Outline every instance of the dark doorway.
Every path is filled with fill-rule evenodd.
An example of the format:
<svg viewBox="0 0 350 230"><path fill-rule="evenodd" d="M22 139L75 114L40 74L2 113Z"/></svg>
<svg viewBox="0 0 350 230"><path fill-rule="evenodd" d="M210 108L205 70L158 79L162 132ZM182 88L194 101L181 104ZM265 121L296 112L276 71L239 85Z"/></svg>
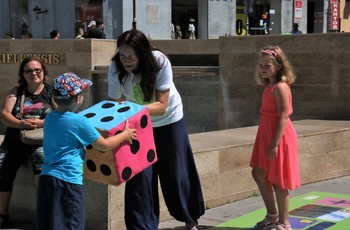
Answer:
<svg viewBox="0 0 350 230"><path fill-rule="evenodd" d="M307 7L308 11L307 9L307 33L314 33L314 21L315 17L314 19L315 9L315 3L313 2L308 2Z"/></svg>
<svg viewBox="0 0 350 230"><path fill-rule="evenodd" d="M172 1L172 22L175 27L179 26L181 27L182 37L183 39L187 39L189 35L188 31L189 19L192 18L195 20L194 25L196 29L195 32L197 38L198 36L198 4L197 0L195 1L191 0L193 1Z"/></svg>
<svg viewBox="0 0 350 230"><path fill-rule="evenodd" d="M268 2L256 2L254 6L253 7L253 11L249 13L249 17L250 35L267 35L269 31L269 25L270 17L269 13L270 5Z"/></svg>

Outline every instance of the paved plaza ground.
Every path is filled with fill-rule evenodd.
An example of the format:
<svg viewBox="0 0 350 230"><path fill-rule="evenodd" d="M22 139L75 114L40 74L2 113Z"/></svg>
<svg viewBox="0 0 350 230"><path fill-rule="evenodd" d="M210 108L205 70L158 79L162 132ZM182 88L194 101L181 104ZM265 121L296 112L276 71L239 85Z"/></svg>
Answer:
<svg viewBox="0 0 350 230"><path fill-rule="evenodd" d="M199 221L199 229L224 230L238 230L238 228L233 228L213 227L223 223L228 221L242 216L256 210L263 208L264 206L261 196L255 196L249 198L228 204L218 207L206 210L206 212ZM290 192L292 197L298 196L310 192L314 191L334 193L345 194L350 195L350 176L341 177L333 179L304 185L300 188ZM159 230L179 230L183 229L183 223L173 220L160 223ZM346 230L350 230L350 227Z"/></svg>
<svg viewBox="0 0 350 230"><path fill-rule="evenodd" d="M255 196L242 200L238 201L218 207L206 210L206 212L199 221L199 229L223 230L227 229L233 230L238 228L232 228L214 227L218 225L226 222L233 219L238 218L251 212L260 209L264 207L263 201L260 196ZM304 185L300 188L291 192L292 197L298 196L306 193L314 191L336 193L342 194L346 194L350 195L350 175L348 176L342 177L314 183ZM160 223L159 230L180 230L184 229L183 223L174 220L171 220ZM33 224L26 222L21 222L16 220L11 222L9 229L35 230L35 228Z"/></svg>

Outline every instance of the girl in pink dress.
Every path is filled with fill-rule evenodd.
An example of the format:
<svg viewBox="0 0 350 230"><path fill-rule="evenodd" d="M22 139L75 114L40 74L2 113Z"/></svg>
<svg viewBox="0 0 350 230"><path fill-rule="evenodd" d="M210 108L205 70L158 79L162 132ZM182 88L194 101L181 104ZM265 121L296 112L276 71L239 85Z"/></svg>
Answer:
<svg viewBox="0 0 350 230"><path fill-rule="evenodd" d="M300 187L297 135L289 117L292 113L292 96L290 86L295 81L295 77L293 69L281 48L277 46L269 46L262 49L259 54L259 64L257 74L257 83L265 86L262 97L262 105L260 109L261 116L250 163L253 177L258 187L265 204L267 211L265 218L254 226L254 229L268 229L291 230L291 226L289 220L289 191L294 189ZM275 204L275 198L277 202L277 208Z"/></svg>

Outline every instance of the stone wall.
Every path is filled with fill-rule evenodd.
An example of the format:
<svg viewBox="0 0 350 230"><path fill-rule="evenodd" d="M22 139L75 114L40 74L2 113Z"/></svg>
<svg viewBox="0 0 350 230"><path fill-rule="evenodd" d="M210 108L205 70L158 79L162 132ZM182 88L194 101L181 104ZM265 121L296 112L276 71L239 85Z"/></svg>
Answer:
<svg viewBox="0 0 350 230"><path fill-rule="evenodd" d="M343 34L308 34L300 36L262 36L255 38L241 39L231 40L224 37L221 41L221 47L220 60L221 74L223 79L222 84L223 92L226 88L229 96L223 97L224 101L228 99L228 105L223 112L229 115L224 119L230 124L229 127L236 127L248 125L252 122L257 119L256 115L261 103L261 89L252 85L255 68L257 65L257 58L256 54L257 50L266 45L279 45L285 51L296 71L297 79L296 83L291 86L293 94L293 102L294 112L292 118L295 120L313 118L322 119L350 119L350 104L348 101L350 90L350 67L348 64L350 60L350 54L348 51L350 35L348 32Z"/></svg>
<svg viewBox="0 0 350 230"><path fill-rule="evenodd" d="M223 37L219 39L175 40L155 40L150 42L168 55L174 66L174 80L183 98L185 115L191 132L209 131L248 126L257 124L259 117L258 111L261 103L261 87L256 86L254 76L257 65L257 53L260 48L268 44L279 45L285 51L296 70L297 80L292 86L294 112L292 120L313 118L324 119L350 119L350 104L347 99L350 95L350 68L348 64L350 60L350 33L333 33L331 34L306 34L298 36L287 35L279 36L275 35L242 37ZM85 78L93 78L94 85L81 110L99 100L98 98L106 98L106 67L110 64L110 60L115 52L116 40L98 40L93 39L75 40L62 39L57 41L51 40L11 40L1 39L0 44L0 101L1 105L7 91L17 83L18 61L12 60L12 54L34 53L41 54L60 54L60 64L49 64L50 79L63 72L72 71Z"/></svg>
<svg viewBox="0 0 350 230"><path fill-rule="evenodd" d="M350 104L348 100L350 92L350 68L348 64L350 60L350 33L333 33L331 34L304 34L300 36L284 35L255 36L245 37L222 37L216 40L200 40L187 43L183 41L155 41L155 45L168 54L174 63L181 63L180 57L187 55L189 60L191 56L205 56L210 57L214 66L216 62L214 56L218 55L220 75L220 122L219 129L242 127L257 124L259 117L258 111L261 103L262 88L255 85L255 73L257 65L257 54L259 49L267 45L278 45L285 51L296 71L297 81L292 85L294 113L291 118L295 120L312 118L323 119L339 119L346 120L350 119ZM193 65L201 66L202 61L190 60ZM192 102L192 107L197 103Z"/></svg>
<svg viewBox="0 0 350 230"><path fill-rule="evenodd" d="M203 186L206 203L208 208L246 197L256 192L256 187L252 181L247 163L249 158L259 116L258 111L261 101L261 88L257 87L254 80L254 74L257 63L257 51L263 46L269 44L279 45L285 50L296 70L298 78L296 83L292 85L294 109L293 120L316 118L328 120L320 123L316 120L311 120L306 124L298 120L304 132L299 135L300 139L301 163L303 184L343 175L349 175L350 171L345 162L349 162L348 153L349 126L346 121L335 123L329 120L350 120L350 104L347 100L350 96L350 53L350 33L338 33L336 34L310 34L295 36L224 37L210 40L160 40L151 42L170 56L174 66L174 79L183 99L187 124L192 133L190 137ZM24 54L34 53L43 54L59 54L61 61L57 64L49 64L50 79L63 72L74 71L81 77L93 79L94 85L91 89L82 108L90 105L106 96L106 72L106 68L116 48L114 40L37 40L0 40L0 99L1 105L9 89L16 85L19 62L17 58ZM87 223L93 229L123 229L123 186L114 187L87 181L85 185L86 193ZM31 181L29 166L19 172L11 205L11 211L16 218L29 219L34 216L35 204L35 189ZM170 218L163 203L161 209L162 219ZM182 66L184 56L191 66Z"/></svg>

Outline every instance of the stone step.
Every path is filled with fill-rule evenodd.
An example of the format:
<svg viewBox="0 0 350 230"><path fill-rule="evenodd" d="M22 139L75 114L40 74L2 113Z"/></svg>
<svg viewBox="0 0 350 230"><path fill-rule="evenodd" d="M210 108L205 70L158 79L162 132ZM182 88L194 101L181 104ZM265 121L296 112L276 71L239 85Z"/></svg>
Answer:
<svg viewBox="0 0 350 230"><path fill-rule="evenodd" d="M256 185L252 178L249 163L251 153L257 129L257 126L191 134L190 138L199 175L200 175L205 202L208 209L246 198L258 193ZM298 134L301 184L305 184L343 176L350 175L350 154L350 121L322 120L300 120L293 123ZM123 217L123 208L124 184L118 187L105 185L91 181L85 180L86 202L86 217L87 229L116 229L121 230L125 229ZM12 218L24 221L33 221L35 217L35 188L32 182L32 174L30 165L26 164L20 170L17 176L10 209ZM161 195L161 221L171 219Z"/></svg>

